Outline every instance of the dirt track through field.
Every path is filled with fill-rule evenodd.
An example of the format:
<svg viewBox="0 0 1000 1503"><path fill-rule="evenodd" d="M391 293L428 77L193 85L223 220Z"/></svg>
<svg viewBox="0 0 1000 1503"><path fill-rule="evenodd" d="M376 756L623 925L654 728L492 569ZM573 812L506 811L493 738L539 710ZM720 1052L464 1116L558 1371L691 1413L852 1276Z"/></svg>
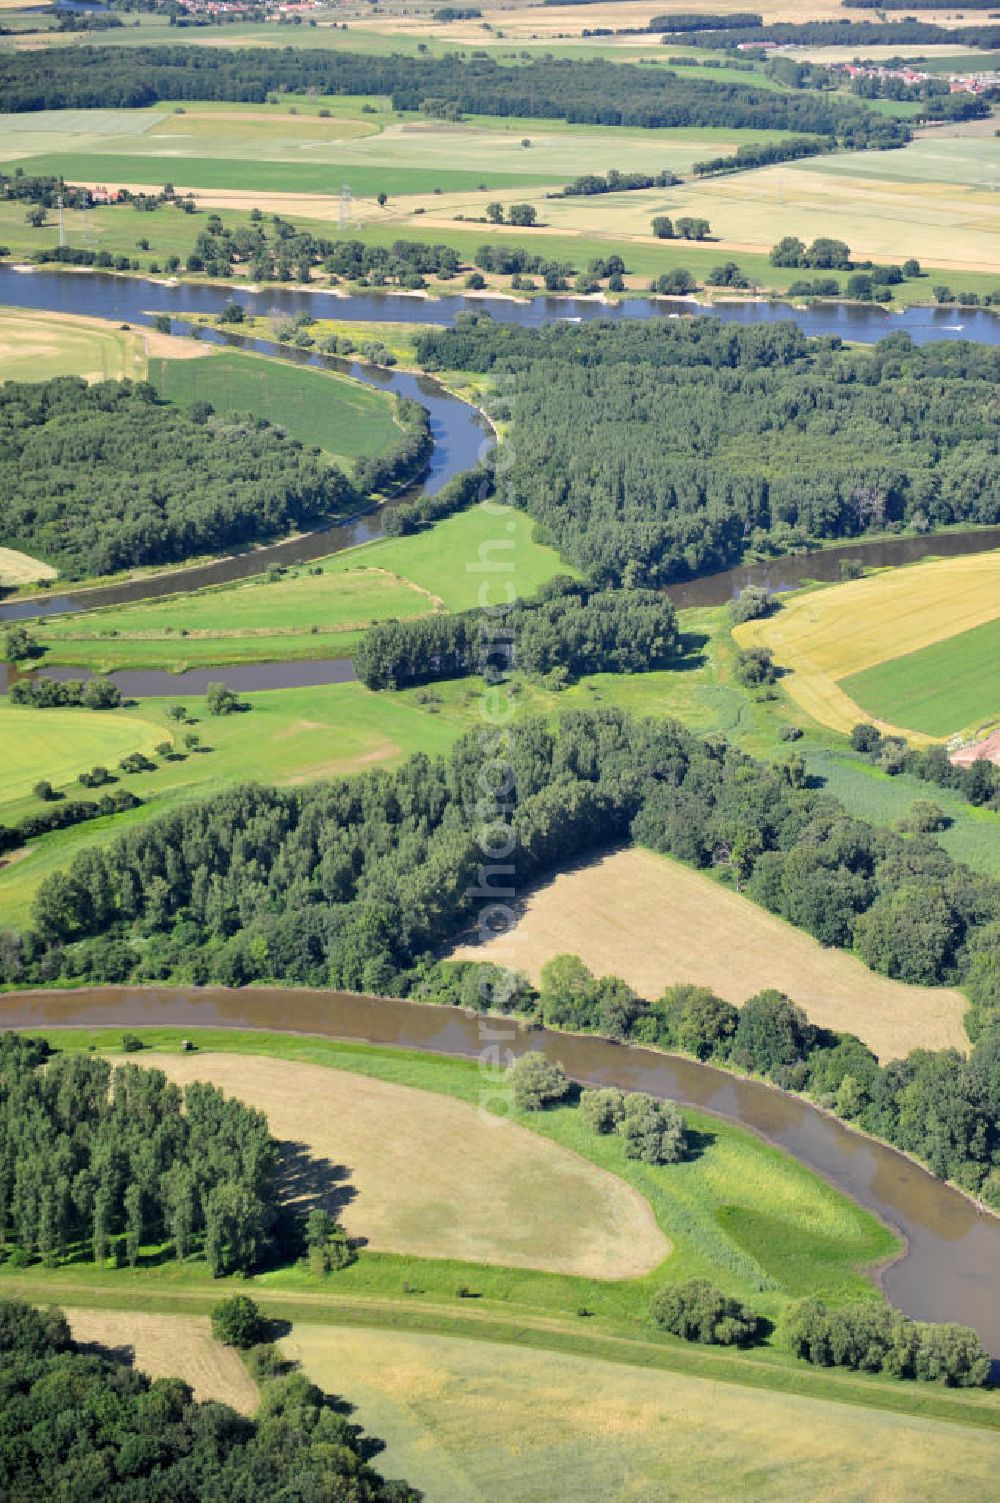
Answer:
<svg viewBox="0 0 1000 1503"><path fill-rule="evenodd" d="M787 993L816 1024L857 1034L883 1059L901 1057L914 1048L968 1047L962 1020L968 1003L958 991L905 985L874 974L846 951L823 948L816 940L700 873L646 850L633 847L561 875L526 898L523 917L508 937L483 946L461 946L451 958L491 960L527 973L537 983L544 962L561 953L576 953L596 973L622 976L646 999L656 999L669 984L702 983L737 1005L762 988L775 987Z"/></svg>

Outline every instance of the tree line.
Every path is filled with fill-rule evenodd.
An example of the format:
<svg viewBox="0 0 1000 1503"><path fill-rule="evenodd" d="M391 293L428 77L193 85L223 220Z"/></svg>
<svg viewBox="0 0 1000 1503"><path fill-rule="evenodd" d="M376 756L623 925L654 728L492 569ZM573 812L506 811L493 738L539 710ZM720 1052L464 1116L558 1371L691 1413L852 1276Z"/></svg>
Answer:
<svg viewBox="0 0 1000 1503"><path fill-rule="evenodd" d="M581 196L591 196L675 185L682 180L667 168L655 175L636 172L624 172L612 168L605 174L585 174L574 179L551 197Z"/></svg>
<svg viewBox="0 0 1000 1503"><path fill-rule="evenodd" d="M369 689L395 689L478 673L497 678L513 669L562 682L595 672L646 672L675 659L679 649L676 614L664 593L645 590L591 590L586 585L561 576L543 586L536 598L489 613L478 610L375 623L363 636L353 656L356 675Z"/></svg>
<svg viewBox="0 0 1000 1503"><path fill-rule="evenodd" d="M956 1050L920 1051L882 1065L860 1038L814 1026L790 997L769 988L736 1006L701 985L669 985L659 997L647 1002L617 975L595 977L577 955L560 955L545 964L536 988L522 975L488 962L439 963L424 967L416 994L427 1000L484 1011L518 1013L548 1027L664 1049L772 1081L782 1089L803 1092L846 1121L912 1154L934 1172L1000 1208L1000 1021L995 1016L967 1058ZM996 934L987 929L979 955L990 957L995 983L998 972Z"/></svg>
<svg viewBox="0 0 1000 1503"><path fill-rule="evenodd" d="M829 137L815 136L800 136L769 143L756 143L740 146L734 154L697 161L693 164L693 172L699 177L729 174L786 161L797 160L826 153L835 149Z"/></svg>
<svg viewBox="0 0 1000 1503"><path fill-rule="evenodd" d="M145 1070L131 1063L113 1069L106 1061L87 1055L59 1056L48 1062L45 1042L10 1033L0 1035L0 1244L53 1263L85 1248L95 1263L104 1267L109 1254L135 1268L142 1246L167 1243L178 1260L198 1251L214 1275L254 1270L272 1246L279 1213L276 1180L278 1145L270 1136L264 1115L205 1083L193 1083L182 1090L157 1070Z"/></svg>
<svg viewBox="0 0 1000 1503"><path fill-rule="evenodd" d="M0 390L0 544L18 548L55 564L66 578L81 578L149 564L167 563L315 526L352 508L368 493L417 476L426 466L433 445L427 415L419 403L399 403L400 438L387 453L357 460L351 480L313 448L308 448L255 414L217 413L206 403L184 410L160 400L148 382L106 381L90 385L73 376L38 383L6 383ZM99 678L85 684L20 681L11 692L19 702L40 705L78 703L95 708L113 707L120 697L113 683Z"/></svg>
<svg viewBox="0 0 1000 1503"><path fill-rule="evenodd" d="M274 1348L262 1347L255 1371L263 1390L257 1414L250 1420L218 1401L195 1401L189 1384L171 1377L152 1380L133 1365L76 1345L63 1312L5 1299L0 1304L0 1407L4 1415L4 1444L0 1450L0 1493L10 1500L74 1499L76 1503L202 1503L206 1498L235 1501L259 1497L348 1503L418 1503L421 1495L402 1481L386 1481L368 1463L375 1446L343 1412L343 1406L297 1373L284 1370Z"/></svg>
<svg viewBox="0 0 1000 1503"><path fill-rule="evenodd" d="M1000 46L1000 25L981 23L951 27L907 17L901 20L872 21L851 19L815 20L795 22L754 23L720 29L712 27L692 32L681 32L665 36L664 41L691 46L730 49L752 43L768 43L779 46L854 46L941 45L994 49Z"/></svg>
<svg viewBox="0 0 1000 1503"><path fill-rule="evenodd" d="M166 100L228 100L264 103L271 92L390 96L396 110L419 111L431 100L437 113L566 119L571 122L645 127L700 126L777 129L832 136L849 145L899 144L911 138L906 123L881 116L855 99L768 91L752 84L712 81L629 63L538 57L509 66L490 57L376 55L307 49L213 49L210 57L197 48L175 47L98 48L48 49L0 57L0 109L11 112L76 108L136 108Z"/></svg>
<svg viewBox="0 0 1000 1503"><path fill-rule="evenodd" d="M116 789L97 800L61 800L43 811L27 816L13 826L0 825L0 854L18 849L31 839L93 819L107 817L132 810L142 805L142 800L128 790ZM50 789L52 785L41 783L35 789Z"/></svg>
<svg viewBox="0 0 1000 1503"><path fill-rule="evenodd" d="M244 786L169 812L79 856L39 886L30 931L0 944L0 977L7 985L104 978L110 962L129 980L233 984L274 980L394 995L439 993L443 983L436 956L467 925L484 877L476 832L494 804L514 848L504 867L504 883L519 891L548 870L628 838L718 876L827 944L854 948L879 973L922 984L966 983L987 1018L1000 1013L1000 882L959 865L927 835L906 835L851 818L834 798L796 785L782 766L759 764L721 741L701 741L675 724L638 720L611 709L565 714L557 730L533 718L509 730L510 776L477 732L460 739L446 760L415 756L399 769L297 789ZM999 1199L1000 1030L985 1026L970 1062L947 1050L880 1067L859 1041L821 1036L773 995L738 1016L713 1003L707 1040L691 1052L717 1054L784 1084L828 1093L865 1126L924 1158L936 1170ZM618 986L579 1003L602 1031L657 1042L672 1036L673 1015L639 1004Z"/></svg>
<svg viewBox="0 0 1000 1503"><path fill-rule="evenodd" d="M496 325L486 314L467 314L451 329L426 330L415 341L422 367L514 374L517 380L488 400L492 415L510 422L512 438L511 490L518 504L544 525L563 555L598 583L652 586L730 565L750 550L768 553L822 538L852 537L894 526L928 527L962 521L988 524L1000 520L998 468L988 397L1000 371L998 351L964 343L916 347L906 335L894 334L871 349L845 349L837 338L808 339L791 323L737 329L714 320L556 323L535 330ZM826 265L850 252L831 240Z"/></svg>
<svg viewBox="0 0 1000 1503"><path fill-rule="evenodd" d="M388 246L369 245L354 239L332 239L303 230L278 214L267 217L258 209L252 209L248 224L234 228L226 226L221 216L213 213L197 236L185 263L186 269L215 277L229 277L237 265L255 280L310 281L313 268L320 266L332 276L374 286L394 284L413 290L424 287L427 274L445 280L457 274L461 260L451 247L417 240L397 240Z"/></svg>

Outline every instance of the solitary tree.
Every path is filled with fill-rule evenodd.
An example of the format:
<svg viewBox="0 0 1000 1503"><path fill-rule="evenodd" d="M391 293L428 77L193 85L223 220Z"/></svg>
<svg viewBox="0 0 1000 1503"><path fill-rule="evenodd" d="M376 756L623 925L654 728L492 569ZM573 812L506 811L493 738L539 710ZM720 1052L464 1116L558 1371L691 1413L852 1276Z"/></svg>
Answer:
<svg viewBox="0 0 1000 1503"><path fill-rule="evenodd" d="M511 1087L514 1104L521 1110L536 1111L542 1109L551 1102L564 1098L569 1089L569 1082L560 1065L551 1062L539 1051L528 1051L516 1060L510 1071Z"/></svg>
<svg viewBox="0 0 1000 1503"><path fill-rule="evenodd" d="M238 1294L222 1300L215 1305L211 1313L212 1335L225 1344L245 1350L259 1342L264 1334L264 1324L257 1303L247 1295Z"/></svg>

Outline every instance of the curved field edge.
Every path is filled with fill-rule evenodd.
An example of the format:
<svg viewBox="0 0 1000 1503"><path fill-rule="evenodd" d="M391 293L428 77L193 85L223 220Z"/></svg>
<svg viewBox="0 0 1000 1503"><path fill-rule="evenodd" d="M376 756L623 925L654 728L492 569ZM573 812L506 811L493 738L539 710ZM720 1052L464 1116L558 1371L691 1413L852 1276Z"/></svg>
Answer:
<svg viewBox="0 0 1000 1503"><path fill-rule="evenodd" d="M1000 614L1000 550L933 560L794 595L772 616L737 626L732 634L739 648L768 647L782 671L781 685L793 701L821 725L845 734L868 715L849 694L849 678L889 661L913 654L995 620ZM944 737L913 728L879 720L882 730L923 744ZM960 705L952 710L956 732L971 718ZM987 688L984 696L983 715L996 711ZM938 704L947 706L950 691L947 685L940 689Z"/></svg>
<svg viewBox="0 0 1000 1503"><path fill-rule="evenodd" d="M360 629L388 614L405 616L437 610L459 611L473 608L478 600L480 575L470 568L496 537L497 519L483 505L475 505L407 538L384 538L350 547L306 565L293 566L282 579L270 581L263 575L194 592L182 591L129 606L101 608L41 621L33 632L47 649L46 663L108 667L176 667L208 651L215 662L337 656L351 650L360 636ZM512 511L506 526L518 563L516 586L519 598L532 595L558 573L572 573L553 548L535 541L536 524L522 512ZM237 638L225 633L237 627L244 633Z"/></svg>
<svg viewBox="0 0 1000 1503"><path fill-rule="evenodd" d="M204 1079L266 1114L272 1133L282 1143L295 1145L290 1175L305 1204L320 1204L339 1217L348 1232L374 1250L540 1269L606 1280L645 1275L660 1266L671 1250L645 1197L616 1174L513 1121L495 1118L452 1096L305 1062L219 1052L137 1054L136 1063L161 1070L179 1086Z"/></svg>
<svg viewBox="0 0 1000 1503"><path fill-rule="evenodd" d="M673 1252L651 1273L638 1279L601 1280L490 1264L367 1252L333 1281L338 1292L369 1297L397 1297L409 1288L425 1299L452 1301L461 1283L477 1295L476 1305L566 1319L585 1307L596 1321L622 1322L633 1334L646 1323L649 1296L662 1282L707 1276L739 1294L765 1316L778 1316L789 1298L820 1291L832 1298L878 1297L864 1270L898 1257L900 1242L880 1221L786 1152L723 1119L685 1108L685 1117L694 1134L694 1151L686 1162L662 1169L624 1158L620 1138L591 1134L576 1109L569 1105L530 1115L508 1110L495 1078L484 1077L479 1063L399 1049L321 1040L308 1036L229 1029L184 1030L165 1028L133 1031L157 1052L179 1052L184 1038L195 1040L200 1051L271 1057L327 1067L453 1097L513 1120L625 1181L647 1201ZM120 1033L107 1029L49 1029L31 1030L65 1051L120 1048ZM260 1290L325 1290L333 1286L298 1266L256 1276ZM203 1278L196 1266L167 1263L144 1274L156 1287L186 1286ZM55 1283L85 1277L103 1286L106 1278L85 1263L71 1263L54 1272ZM761 1250L759 1227L769 1216L771 1237ZM0 1264L0 1291L9 1270Z"/></svg>
<svg viewBox="0 0 1000 1503"><path fill-rule="evenodd" d="M964 730L971 735L995 718L1000 710L1000 619L995 619L926 647L891 659L842 680L843 688L869 714L907 724L923 734L938 737L952 737Z"/></svg>
<svg viewBox="0 0 1000 1503"><path fill-rule="evenodd" d="M560 953L576 953L597 974L618 974L646 998L657 998L666 986L682 982L708 986L738 1006L757 991L774 986L788 994L816 1024L856 1034L883 1059L903 1057L914 1048L968 1048L963 1021L968 1002L959 990L911 986L876 974L848 951L821 946L819 941L702 872L645 849L630 847L561 873L525 896L521 916L511 931L484 944L459 945L450 958L491 961L525 972L537 984L543 964Z"/></svg>

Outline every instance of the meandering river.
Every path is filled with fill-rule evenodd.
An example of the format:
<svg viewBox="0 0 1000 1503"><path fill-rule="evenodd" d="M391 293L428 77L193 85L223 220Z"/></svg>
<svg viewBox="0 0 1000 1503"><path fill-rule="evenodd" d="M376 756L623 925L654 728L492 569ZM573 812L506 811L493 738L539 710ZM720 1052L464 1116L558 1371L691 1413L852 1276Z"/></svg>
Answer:
<svg viewBox="0 0 1000 1503"><path fill-rule="evenodd" d="M277 1030L401 1047L452 1056L479 1057L488 1041L499 1039L503 1050L541 1049L580 1082L648 1092L737 1122L791 1153L883 1219L905 1238L906 1254L883 1273L882 1282L890 1301L914 1318L965 1323L975 1327L992 1352L1000 1356L1000 1218L977 1211L975 1204L898 1152L852 1130L801 1099L696 1062L642 1048L619 1046L598 1038L552 1033L510 1020L484 1019L457 1009L326 991L249 988L243 990L109 987L72 991L19 992L0 995L0 1026L24 1029L60 1027L160 1027Z"/></svg>
<svg viewBox="0 0 1000 1503"><path fill-rule="evenodd" d="M1000 1353L1000 1222L899 1153L855 1132L797 1098L698 1063L588 1037L553 1034L511 1023L511 1049L541 1048L578 1080L647 1091L737 1121L793 1154L894 1227L906 1239L906 1255L883 1273L885 1292L898 1307L916 1318L960 1321L975 1326L994 1353ZM960 337L1000 344L1000 319L984 311L916 308L895 315L880 308L837 305L800 310L783 304L720 304L710 310L654 299L633 299L611 306L587 300L547 299L519 302L465 297L431 300L377 293L334 298L321 292L158 284L121 277L60 272L23 272L0 266L0 303L144 324L159 310L177 317L217 313L231 296L255 313L332 315L344 319L452 324L459 312L484 307L499 320L534 326L556 318L647 317L706 311L740 324L792 318L807 332L870 342L902 329L919 342ZM286 1030L470 1057L480 1054L482 1020L457 1010L327 991L101 988L74 992L13 993L0 998L0 1024L5 1027L138 1026L218 1027ZM175 572L74 593L53 594L0 606L0 619L24 619L101 604L120 604L247 577L276 561L295 564L380 536L378 514L371 513L334 529ZM1000 528L972 532L851 544L813 554L742 567L673 587L670 595L680 606L720 604L749 582L785 590L805 578L836 579L845 556L880 566L1000 546ZM425 378L282 349L282 355L333 368L422 402L430 411L435 449L424 487L433 492L480 458L491 439L480 414ZM343 681L351 666L333 660L193 671L187 675L140 673L115 675L126 694L195 691L212 677L243 690ZM207 336L263 350L270 345L212 332ZM70 670L51 670L60 677L81 676Z"/></svg>
<svg viewBox="0 0 1000 1503"><path fill-rule="evenodd" d="M1000 344L1000 317L980 309L911 308L893 314L878 306L831 304L802 308L782 303L721 303L711 308L680 300L633 298L612 305L590 299L540 298L525 301L457 295L433 299L378 292L340 296L321 291L173 283L99 273L0 267L0 303L148 325L158 311L182 322L198 314L215 315L233 298L253 314L292 317L302 312L348 320L438 323L449 327L463 311L486 310L499 321L535 326L558 319L644 318L707 313L739 324L793 320L808 334L834 334L870 343L902 329L918 342L960 338ZM321 557L382 536L378 511L371 511L341 525L189 567L68 593L54 592L0 604L0 620L24 620L101 606L117 606L250 577L275 563L294 564ZM678 606L722 604L751 582L778 590L791 588L805 578L838 579L842 557L859 557L876 566L909 562L926 555L964 553L1000 545L1000 527L972 532L860 542L760 564L748 564L670 587L671 597ZM282 347L282 357L347 373L358 380L421 402L430 414L434 449L426 479L407 496L436 491L487 453L493 440L482 415L429 378ZM236 689L283 687L288 664L216 671ZM209 328L202 338L273 354L277 347L266 341ZM350 674L343 663L312 664L303 683L337 682ZM134 674L128 692L137 695L168 692L153 674L146 689Z"/></svg>

